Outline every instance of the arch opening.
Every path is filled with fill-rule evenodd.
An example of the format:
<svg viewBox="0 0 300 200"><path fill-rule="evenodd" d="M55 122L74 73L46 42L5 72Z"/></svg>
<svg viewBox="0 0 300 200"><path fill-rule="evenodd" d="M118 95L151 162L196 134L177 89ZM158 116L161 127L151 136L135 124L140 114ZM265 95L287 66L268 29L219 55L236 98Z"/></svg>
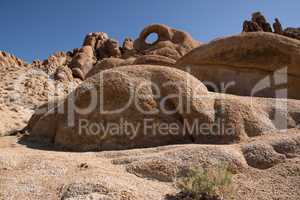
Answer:
<svg viewBox="0 0 300 200"><path fill-rule="evenodd" d="M158 42L159 38L158 34L154 32L152 33L151 33L147 36L145 40L146 44L151 45L152 45Z"/></svg>

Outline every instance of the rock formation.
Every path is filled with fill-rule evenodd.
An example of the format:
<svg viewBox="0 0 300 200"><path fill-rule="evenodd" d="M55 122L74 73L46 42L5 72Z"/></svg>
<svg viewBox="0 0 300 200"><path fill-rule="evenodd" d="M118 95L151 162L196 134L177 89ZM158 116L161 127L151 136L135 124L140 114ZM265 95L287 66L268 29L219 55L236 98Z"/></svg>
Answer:
<svg viewBox="0 0 300 200"><path fill-rule="evenodd" d="M55 63L55 72L57 66L68 65L72 70L74 78L78 78L84 80L93 73L89 71L96 71L107 69L118 66L119 65L110 65L104 66L101 70L99 67L103 65L102 63L107 63L107 60L123 59L123 63L140 65L141 64L165 65L170 66L174 64L176 60L190 51L194 48L200 45L200 43L194 40L188 33L173 29L167 26L158 24L154 24L147 27L142 31L138 39L134 40L130 38L126 38L120 48L118 41L110 38L106 33L100 32L89 33L85 38L82 47L74 50L68 54L67 60L58 65L57 62L51 61L51 59L56 59L62 55L55 55L42 63L37 61L33 64L37 66L43 65L48 66L45 62ZM60 70L57 70L54 77L59 80L63 80L67 81L70 80L61 67ZM146 44L146 38L153 33L158 34L158 40L152 44ZM97 68L96 70L92 70L93 66Z"/></svg>
<svg viewBox="0 0 300 200"><path fill-rule="evenodd" d="M280 111L284 102L274 104L271 100L255 99L248 97L224 97L208 93L206 87L199 81L190 75L181 71L166 67L154 66L132 65L104 71L89 78L72 94L62 103L54 107L45 104L40 110L47 108L44 112L38 111L29 124L29 131L34 139L47 141L53 144L77 151L94 150L107 150L154 146L181 143L220 143L225 144L239 141L283 128L282 116L286 116L287 122L286 127L296 127L300 121L299 102L289 101L286 110ZM116 135L98 129L99 133L91 134L88 129L83 129L81 123L84 119L88 123L97 124L102 123L106 125L114 123L120 124L123 119L127 123L139 126L137 132L130 131L125 135ZM75 106L82 109L88 106L92 99L93 88L96 89L94 94L101 94L103 98L98 97L94 108L88 115L74 112L74 127L66 125L70 122L70 112L58 113L67 109L72 110ZM147 118L151 119L151 125L166 123L178 125L178 131L172 134L170 132L163 134L153 128L148 132L143 121ZM185 132L186 123L194 123L196 118L200 124L207 124L212 127L222 123L221 129L216 130L212 129L207 133L196 130ZM159 99L163 99L172 95L178 95L164 102L163 106L167 107L173 114L166 114ZM272 119L272 114L278 110L280 114L279 121ZM127 108L118 113L106 113L105 111L117 110L122 108ZM155 87L164 96L157 97ZM185 110L189 104L189 111ZM231 129L233 132L225 132Z"/></svg>
<svg viewBox="0 0 300 200"><path fill-rule="evenodd" d="M67 66L61 66L57 68L55 74L54 73L54 78L57 80L69 81L73 81L73 73L71 69Z"/></svg>
<svg viewBox="0 0 300 200"><path fill-rule="evenodd" d="M243 26L243 32L256 32L260 31L267 32L272 32L272 30L271 26L267 21L265 17L259 12L256 12L252 14L252 18L251 21L244 21Z"/></svg>
<svg viewBox="0 0 300 200"><path fill-rule="evenodd" d="M50 56L45 61L34 61L30 64L12 55L5 52L0 52L0 73L1 77L0 84L0 119L0 136L15 134L24 128L36 108L46 102L59 97L63 97L71 91L77 86L78 82L79 81L73 80L71 69L66 66L71 59L70 53L58 52ZM53 79L59 79L65 81L56 81Z"/></svg>
<svg viewBox="0 0 300 200"><path fill-rule="evenodd" d="M29 64L13 55L6 52L0 51L0 78L1 76L0 85L0 119L1 117L0 124L0 137L4 135L9 135L15 133L15 132L23 129L26 125L26 121L30 117L32 113L27 112L27 109L18 105L19 101L18 96L14 95L17 92L14 90L18 89L14 84L15 80L17 80L20 75L18 72L19 71L25 72L30 66ZM26 94L23 95L26 96Z"/></svg>
<svg viewBox="0 0 300 200"><path fill-rule="evenodd" d="M131 38L125 38L125 39L122 46L122 50L125 51L129 51L134 49L133 44L134 46L133 39Z"/></svg>
<svg viewBox="0 0 300 200"><path fill-rule="evenodd" d="M300 47L300 42L277 34L260 32L254 33L244 33L240 35L226 37L201 46L195 49L191 52L177 61L176 65L180 69L188 71L208 86L212 85L217 88L212 88L212 91L228 93L239 95L271 97L282 97L278 88L279 85L285 85L287 89L287 98L300 99L299 92L300 81L299 77L300 57L299 51Z"/></svg>
<svg viewBox="0 0 300 200"><path fill-rule="evenodd" d="M73 56L72 52L56 52L48 57L48 58L42 61L38 60L34 60L30 65L32 69L41 70L51 77L54 77L56 81L57 80L64 81L72 81L73 79L73 74L71 79L70 74L66 71L71 71L65 69L69 64L71 61Z"/></svg>
<svg viewBox="0 0 300 200"><path fill-rule="evenodd" d="M94 55L98 61L104 58L115 57L119 57L121 54L119 45L117 41L113 39L110 39L106 33L101 32L97 32L95 33L89 33L86 37L84 41L83 46L89 46L92 48Z"/></svg>
<svg viewBox="0 0 300 200"><path fill-rule="evenodd" d="M140 34L138 39L134 43L134 47L138 52L142 52L144 54L154 54L168 57L176 60L194 48L199 46L200 44L199 42L194 40L188 33L174 29L164 25L157 24L153 24L146 27ZM146 40L149 35L154 33L157 34L158 40L151 44L147 44Z"/></svg>
<svg viewBox="0 0 300 200"><path fill-rule="evenodd" d="M83 80L85 79L85 75L91 70L96 60L94 56L94 51L91 46L82 46L84 47L80 48L74 52L74 57L73 57L71 62L70 62L69 66L72 70L74 77L79 78Z"/></svg>
<svg viewBox="0 0 300 200"><path fill-rule="evenodd" d="M260 12L256 12L252 14L252 22L257 24L260 28L261 26L262 31L267 32L272 32L271 26L270 25L265 18Z"/></svg>
<svg viewBox="0 0 300 200"><path fill-rule="evenodd" d="M97 54L99 58L100 59L114 57L120 57L121 55L121 53L119 45L117 41L112 39L109 39L105 41L102 47L101 47L97 50Z"/></svg>
<svg viewBox="0 0 300 200"><path fill-rule="evenodd" d="M108 35L106 33L102 32L93 32L95 33L91 33L87 34L87 35L84 40L83 45L84 46L91 46L92 48L93 49L98 50L96 49L101 48L106 40L109 39Z"/></svg>
<svg viewBox="0 0 300 200"><path fill-rule="evenodd" d="M61 106L66 108L72 105L67 101L74 101L76 105L82 108L88 104L90 99L87 93L91 92L90 87L95 87L97 94L103 95L104 102L98 99L93 112L85 116L75 112L75 121L76 130L81 131L79 122L85 119L94 123L103 123L107 124L118 123L123 120L140 126L135 135L105 135L104 131L96 135L91 135L87 130L81 133L74 132L74 128L67 128L66 123L68 123L68 113L62 114L51 113L52 109L40 116L34 116L31 121L29 128L32 135L43 139L47 139L53 142L57 145L61 145L75 150L101 149L122 149L136 147L155 146L173 143L180 143L189 141L189 135L183 135L182 120L191 120L195 117L204 122L213 120L213 102L203 99L194 99L207 94L207 90L205 86L195 78L184 72L174 69L166 67L154 66L127 66L104 71L86 80L74 93L75 96L70 95L68 99ZM164 135L151 129L147 132L142 121L147 117L151 120L153 125L163 123L173 123L179 126L178 133ZM168 109L181 108L175 113L168 115L163 112L159 101L154 93L159 91L162 98L179 93L180 98L169 99L164 105ZM120 113L112 114L105 114L105 112L100 112L101 107L105 110L117 110L127 106L128 101L130 103L127 108ZM184 110L187 105L191 105L192 113ZM158 86L157 91L153 91L153 85ZM60 110L59 106L54 108ZM177 84L172 86L172 82ZM51 125L51 129L47 124ZM185 82L189 79L188 83Z"/></svg>
<svg viewBox="0 0 300 200"><path fill-rule="evenodd" d="M267 32L271 32L281 35L300 40L300 28L287 28L283 30L282 26L278 18L275 18L275 23L274 21L273 26L274 32L273 31L270 25L267 21L265 17L259 12L256 12L252 14L252 20L250 21L244 21L243 26L243 32L261 32L259 31Z"/></svg>
<svg viewBox="0 0 300 200"><path fill-rule="evenodd" d="M285 36L300 40L300 28L286 28L283 33Z"/></svg>
<svg viewBox="0 0 300 200"><path fill-rule="evenodd" d="M246 21L248 20L244 21L243 26L243 32L254 32L263 31L263 30L256 22Z"/></svg>
<svg viewBox="0 0 300 200"><path fill-rule="evenodd" d="M23 66L27 65L24 61L20 59L15 56L3 51L0 51L0 65L1 69L5 68L5 67L14 65L15 66Z"/></svg>
<svg viewBox="0 0 300 200"><path fill-rule="evenodd" d="M275 18L275 22L273 24L273 28L275 33L282 35L283 35L283 29L281 24L278 18Z"/></svg>

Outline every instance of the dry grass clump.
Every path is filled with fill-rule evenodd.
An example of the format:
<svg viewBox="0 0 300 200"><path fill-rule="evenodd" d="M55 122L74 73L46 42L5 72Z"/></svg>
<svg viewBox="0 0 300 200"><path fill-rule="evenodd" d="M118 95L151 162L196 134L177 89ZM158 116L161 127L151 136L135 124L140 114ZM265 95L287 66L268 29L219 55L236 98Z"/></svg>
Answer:
<svg viewBox="0 0 300 200"><path fill-rule="evenodd" d="M232 199L233 193L233 188L232 179L233 175L228 169L226 165L221 164L213 167L205 168L200 167L196 167L189 169L187 174L185 177L181 178L177 181L177 187L181 190L180 194L181 198L178 197L173 199L199 200L223 200Z"/></svg>

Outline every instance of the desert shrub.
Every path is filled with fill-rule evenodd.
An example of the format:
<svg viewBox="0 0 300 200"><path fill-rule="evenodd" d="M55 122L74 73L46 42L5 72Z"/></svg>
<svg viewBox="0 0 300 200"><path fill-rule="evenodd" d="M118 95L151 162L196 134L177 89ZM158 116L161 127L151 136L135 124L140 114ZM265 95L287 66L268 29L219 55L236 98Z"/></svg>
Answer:
<svg viewBox="0 0 300 200"><path fill-rule="evenodd" d="M191 199L196 200L204 200L206 199L211 200L232 199L233 191L232 177L233 177L232 173L229 171L227 166L222 164L217 166L207 168L197 167L188 169L187 175L181 178L177 182L177 186L181 191L181 195L183 194Z"/></svg>

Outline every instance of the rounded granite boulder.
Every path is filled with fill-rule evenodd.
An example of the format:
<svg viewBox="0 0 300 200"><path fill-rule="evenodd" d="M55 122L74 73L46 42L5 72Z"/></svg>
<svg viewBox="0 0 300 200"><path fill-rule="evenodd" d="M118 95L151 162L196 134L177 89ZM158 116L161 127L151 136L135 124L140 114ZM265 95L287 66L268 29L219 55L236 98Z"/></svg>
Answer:
<svg viewBox="0 0 300 200"><path fill-rule="evenodd" d="M209 89L218 92L249 96L260 96L264 97L289 98L299 99L300 73L300 41L276 34L263 32L256 32L252 33L243 33L238 35L222 38L200 46L178 60L176 64L177 68L184 70L189 72L207 85ZM285 88L286 91L280 90Z"/></svg>

